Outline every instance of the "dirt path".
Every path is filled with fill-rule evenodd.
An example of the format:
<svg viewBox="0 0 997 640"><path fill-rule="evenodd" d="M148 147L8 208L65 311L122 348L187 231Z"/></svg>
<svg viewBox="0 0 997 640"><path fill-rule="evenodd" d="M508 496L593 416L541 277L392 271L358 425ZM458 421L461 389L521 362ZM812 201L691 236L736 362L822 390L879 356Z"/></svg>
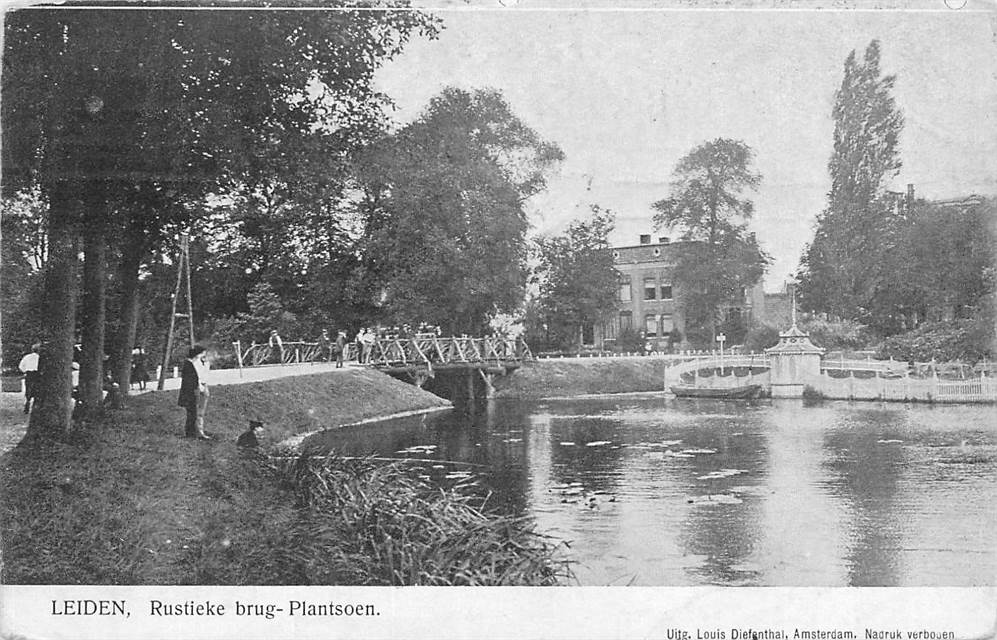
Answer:
<svg viewBox="0 0 997 640"><path fill-rule="evenodd" d="M24 397L21 393L6 392L0 394L0 455L12 449L23 437L27 429L28 416L23 413Z"/></svg>

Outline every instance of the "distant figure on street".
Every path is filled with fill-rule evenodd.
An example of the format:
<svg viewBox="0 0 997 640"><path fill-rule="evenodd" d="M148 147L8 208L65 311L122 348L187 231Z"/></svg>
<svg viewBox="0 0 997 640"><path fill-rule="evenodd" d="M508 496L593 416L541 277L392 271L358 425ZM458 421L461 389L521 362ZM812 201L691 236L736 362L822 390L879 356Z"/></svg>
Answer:
<svg viewBox="0 0 997 640"><path fill-rule="evenodd" d="M204 421L209 392L206 380L207 366L204 346L194 345L188 352L188 357L183 364L181 376L181 384L178 405L186 408L185 437L206 440L212 439L204 430Z"/></svg>
<svg viewBox="0 0 997 640"><path fill-rule="evenodd" d="M271 354L277 364L282 364L284 360L283 343L276 329L272 329L270 333L268 343L271 349Z"/></svg>
<svg viewBox="0 0 997 640"><path fill-rule="evenodd" d="M147 360L144 348L140 347L135 347L132 352L132 368L130 381L130 385L134 384L138 384L140 389L144 390L149 380L149 375L147 367Z"/></svg>
<svg viewBox="0 0 997 640"><path fill-rule="evenodd" d="M40 376L39 371L39 355L41 344L36 342L31 346L31 351L22 357L19 364L19 369L24 375L24 387L25 397L24 414L29 414L32 406L32 400L37 398L39 389Z"/></svg>
<svg viewBox="0 0 997 640"><path fill-rule="evenodd" d="M339 331L336 339L334 348L336 357L336 368L343 368L344 356L348 343L345 331Z"/></svg>
<svg viewBox="0 0 997 640"><path fill-rule="evenodd" d="M334 346L328 334L327 330L323 329L318 341L319 349L318 355L320 360L324 360L328 362L331 362L334 351Z"/></svg>

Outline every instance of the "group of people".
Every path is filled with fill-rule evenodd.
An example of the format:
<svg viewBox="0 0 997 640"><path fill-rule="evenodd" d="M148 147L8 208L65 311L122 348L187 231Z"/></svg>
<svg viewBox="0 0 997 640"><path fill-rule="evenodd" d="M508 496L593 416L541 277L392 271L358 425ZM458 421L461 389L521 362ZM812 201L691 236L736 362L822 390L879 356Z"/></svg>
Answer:
<svg viewBox="0 0 997 640"><path fill-rule="evenodd" d="M31 347L30 351L21 358L18 368L24 377L24 384L25 402L23 410L24 414L30 414L33 404L38 400L40 389L40 362L41 342L35 342ZM136 347L131 354L133 358L131 376L131 384L138 384L141 389L145 389L150 378L146 366L146 355L143 347ZM82 346L75 343L73 352L72 373L73 397L78 400L77 389L78 385L80 362L82 355ZM105 354L104 378L102 385L104 392L110 392L116 388L117 383L108 364L110 357Z"/></svg>

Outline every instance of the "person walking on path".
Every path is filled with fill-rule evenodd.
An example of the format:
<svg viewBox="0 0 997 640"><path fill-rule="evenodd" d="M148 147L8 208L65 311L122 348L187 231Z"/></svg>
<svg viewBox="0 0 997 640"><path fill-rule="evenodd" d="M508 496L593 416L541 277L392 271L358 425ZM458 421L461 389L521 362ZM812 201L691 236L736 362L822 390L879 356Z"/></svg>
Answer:
<svg viewBox="0 0 997 640"><path fill-rule="evenodd" d="M271 354L275 357L276 364L282 364L284 359L283 342L276 329L272 329L270 333L268 343L271 350Z"/></svg>
<svg viewBox="0 0 997 640"><path fill-rule="evenodd" d="M344 331L339 331L335 342L336 368L343 368L344 356L347 346L347 338Z"/></svg>
<svg viewBox="0 0 997 640"><path fill-rule="evenodd" d="M209 391L206 382L207 368L205 350L204 346L194 345L188 352L188 357L183 364L181 376L181 384L178 405L186 408L185 437L210 441L211 437L204 432L204 420Z"/></svg>
<svg viewBox="0 0 997 640"><path fill-rule="evenodd" d="M31 346L31 351L22 357L19 364L19 369L24 375L24 387L25 397L24 414L29 414L31 409L32 400L37 398L39 382L40 382L39 365L39 352L41 347L41 343L36 343Z"/></svg>
<svg viewBox="0 0 997 640"><path fill-rule="evenodd" d="M132 369L130 381L131 384L138 384L141 390L145 390L146 386L150 379L146 363L146 354L143 347L135 347L132 352Z"/></svg>
<svg viewBox="0 0 997 640"><path fill-rule="evenodd" d="M323 329L318 341L319 349L319 360L323 359L328 362L331 362L334 351L334 346L330 338L326 329Z"/></svg>

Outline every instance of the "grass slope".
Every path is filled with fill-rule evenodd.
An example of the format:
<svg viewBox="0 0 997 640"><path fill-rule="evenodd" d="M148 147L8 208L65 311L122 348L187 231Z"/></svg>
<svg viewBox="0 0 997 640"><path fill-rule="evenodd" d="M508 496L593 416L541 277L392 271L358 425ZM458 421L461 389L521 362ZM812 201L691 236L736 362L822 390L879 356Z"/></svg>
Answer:
<svg viewBox="0 0 997 640"><path fill-rule="evenodd" d="M265 421L268 441L277 442L294 434L409 410L446 406L447 401L373 371L351 370L237 385L213 387L205 429L217 439L205 442L182 439L183 410L176 406L176 392L153 393L130 399L127 408L109 413L101 423L83 427L66 442L30 437L0 459L0 478L3 563L1 578L6 584L281 584L301 582L301 573L286 542L297 518L294 492L252 453L237 450L235 440L251 418Z"/></svg>
<svg viewBox="0 0 997 640"><path fill-rule="evenodd" d="M497 397L533 398L605 393L617 393L647 391L661 391L663 387L664 361L651 357L644 358L594 359L549 359L529 363L519 368L511 375L498 378L495 383Z"/></svg>

